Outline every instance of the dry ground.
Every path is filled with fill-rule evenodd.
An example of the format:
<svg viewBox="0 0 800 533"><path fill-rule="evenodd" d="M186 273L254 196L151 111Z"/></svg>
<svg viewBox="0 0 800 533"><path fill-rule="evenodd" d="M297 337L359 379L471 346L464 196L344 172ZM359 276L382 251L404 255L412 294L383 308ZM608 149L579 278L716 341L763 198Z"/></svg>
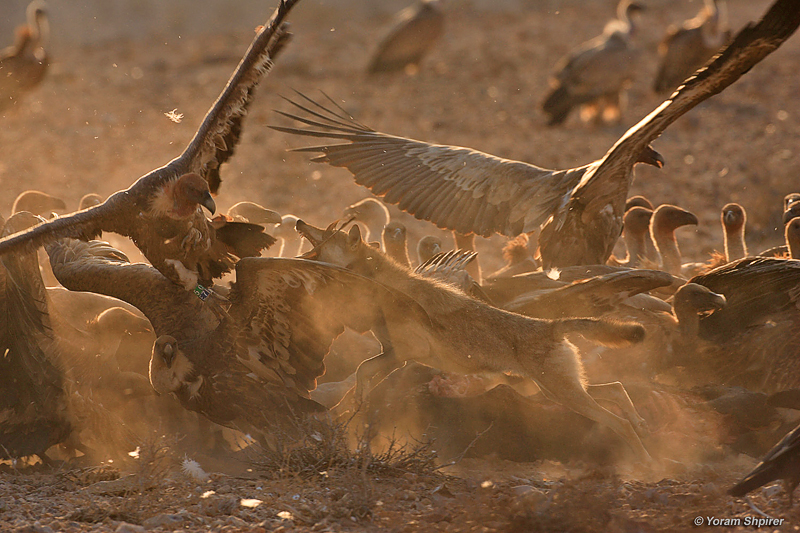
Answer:
<svg viewBox="0 0 800 533"><path fill-rule="evenodd" d="M266 128L281 121L271 110L288 108L278 96L296 89L314 95L319 88L335 98L361 121L381 131L432 141L466 146L552 168L577 166L602 156L624 131L662 101L650 92L655 44L668 23L694 15L700 3L653 1L639 39L646 52L621 126L591 130L573 117L563 129L547 129L537 107L547 87L547 74L553 63L572 46L597 34L614 7L607 0L499 2L494 10L489 2L449 1L447 34L417 75L369 79L362 73L370 51L397 2L382 6L302 1L291 18L296 38L257 93L237 155L224 169L219 208L247 199L324 225L337 218L344 206L368 195L345 171L308 163L306 156L285 151L304 142ZM115 530L118 520L136 523L161 514L177 515L165 530L248 530L533 531L672 531L690 529L695 516L740 517L757 515L743 503L724 496L724 488L754 461L734 458L718 465L693 465L663 481L631 472L597 472L587 465L523 464L467 459L443 475L383 475L343 469L316 478L288 477L276 481L245 472L238 477L215 473L209 482L197 483L173 470L153 488L121 496L84 488L103 478L96 472L19 472L7 468L0 478L0 530ZM207 17L161 9L157 16L122 2L98 13L105 24L100 28L90 12L54 2L54 59L49 79L17 108L3 112L0 133L0 211L6 216L17 193L33 187L61 196L73 207L87 191L108 195L179 154L252 38L252 30L272 8L271 2L209 3ZM780 243L780 206L783 195L795 191L800 162L800 40L797 36L727 91L679 120L654 145L667 159L666 169L639 168L631 194L645 194L656 203L676 203L697 213L700 227L678 232L682 250L690 259L703 260L722 244L718 210L727 202L740 201L748 211L748 239L753 250ZM753 497L761 509L786 520L783 530L797 529L800 517L770 490ZM761 15L768 1L729 0L730 19L734 28ZM497 266L503 239L497 237L478 243L484 265ZM412 242L436 228L392 210L408 227ZM253 509L238 505L241 498L256 498L265 502ZM235 27L230 22L246 13L259 15ZM178 124L163 114L174 109L185 116ZM59 29L58 12L70 23Z"/></svg>

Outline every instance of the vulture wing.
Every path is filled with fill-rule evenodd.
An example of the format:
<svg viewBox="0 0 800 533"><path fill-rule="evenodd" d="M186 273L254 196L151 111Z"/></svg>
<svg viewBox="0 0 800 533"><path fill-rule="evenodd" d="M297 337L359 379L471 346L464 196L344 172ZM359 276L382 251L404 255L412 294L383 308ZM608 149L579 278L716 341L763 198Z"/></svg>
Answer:
<svg viewBox="0 0 800 533"><path fill-rule="evenodd" d="M502 307L507 310L538 318L555 319L569 317L599 317L614 310L621 302L633 296L653 289L670 285L673 279L668 273L658 271L633 269L614 272L574 282L568 285L550 290L541 291L528 295L521 295Z"/></svg>
<svg viewBox="0 0 800 533"><path fill-rule="evenodd" d="M714 292L725 295L727 302L725 307L708 316L700 318L700 336L711 339L729 340L732 335L751 325L762 324L777 314L791 310L792 314L800 312L800 261L795 260L761 257L750 257L718 267L710 272L694 277L690 281L704 286Z"/></svg>
<svg viewBox="0 0 800 533"><path fill-rule="evenodd" d="M252 372L268 381L282 383L304 397L316 387L316 379L325 372L324 359L334 339L348 327L358 332L374 331L387 342L403 328L429 320L424 310L413 300L404 294L344 269L329 264L299 259L277 258L247 258L238 262L236 267L237 279L230 297L232 303L231 314L243 328L238 340L237 356Z"/></svg>
<svg viewBox="0 0 800 533"><path fill-rule="evenodd" d="M742 496L776 479L794 478L798 477L799 466L798 455L800 451L800 426L789 433L767 453L760 463L743 479L728 491L730 495L737 496ZM790 489L794 489L795 482Z"/></svg>
<svg viewBox="0 0 800 533"><path fill-rule="evenodd" d="M88 240L98 237L102 231L110 231L131 237L139 247L151 248L144 255L170 255L159 251L156 243L165 241L150 225L142 224L139 215L150 209L153 196L165 183L187 173L197 173L206 180L212 193L217 191L220 185L219 166L230 158L241 133L243 120L257 84L271 70L273 58L289 40L284 21L289 11L299 0L281 0L280 5L268 23L259 32L220 96L210 110L183 154L168 164L141 177L128 189L114 194L102 204L40 225L26 232L0 241L0 255L17 249L33 250L53 239L68 237ZM154 264L160 262L156 258L151 260Z"/></svg>
<svg viewBox="0 0 800 533"><path fill-rule="evenodd" d="M609 190L618 186L599 178L614 176L627 179L626 174L617 171L621 168L630 168L645 149L654 140L673 122L700 103L725 89L776 49L794 33L800 23L800 0L777 0L758 23L750 23L738 33L731 44L725 48L710 62L685 81L667 100L623 135L608 152L595 172L587 172L573 195L595 199L605 197L602 202L607 201Z"/></svg>
<svg viewBox="0 0 800 533"><path fill-rule="evenodd" d="M70 290L94 292L117 298L138 308L150 321L157 335L170 334L180 341L185 340L179 332L196 330L204 326L214 327L216 322L210 312L203 307L201 301L171 282L151 266L143 263L130 264L123 254L106 243L99 241L86 242L72 239L60 239L46 245L53 271L60 283Z"/></svg>
<svg viewBox="0 0 800 533"><path fill-rule="evenodd" d="M274 59L287 43L290 37L285 19L289 12L298 0L281 0L277 9L267 24L261 28L221 94L207 114L192 140L177 162L182 168L183 173L194 172L205 178L212 193L217 193L221 182L219 170L221 164L227 161L233 154L242 132L242 123L253 97L256 86L272 69Z"/></svg>
<svg viewBox="0 0 800 533"><path fill-rule="evenodd" d="M551 171L522 162L504 159L468 148L433 144L377 132L358 122L342 110L329 109L302 95L307 105L287 100L307 116L301 116L277 111L282 115L308 125L311 129L272 126L279 131L306 136L346 140L350 142L302 148L295 151L323 153L311 160L347 168L352 172L357 183L368 188L387 203L395 205L419 219L429 221L441 228L487 236L497 233L513 236L538 228L580 180L585 167L568 171Z"/></svg>

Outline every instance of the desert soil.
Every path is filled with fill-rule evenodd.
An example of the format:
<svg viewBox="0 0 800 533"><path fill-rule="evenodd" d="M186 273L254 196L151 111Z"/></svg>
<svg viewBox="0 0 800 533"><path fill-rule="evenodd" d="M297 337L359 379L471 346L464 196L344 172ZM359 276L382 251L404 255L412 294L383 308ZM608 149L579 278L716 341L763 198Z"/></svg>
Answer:
<svg viewBox="0 0 800 533"><path fill-rule="evenodd" d="M324 91L363 122L377 130L430 141L465 146L551 168L575 167L601 157L624 132L663 101L650 91L656 45L667 24L695 15L700 2L652 1L638 38L644 52L621 125L591 128L573 117L560 129L547 128L538 109L552 64L573 46L599 33L615 6L608 0L499 2L449 1L446 35L415 76L366 77L363 72L371 50L390 18L391 9L345 3L301 2L291 16L295 38L257 92L235 157L223 169L223 186L217 201L221 211L240 200L252 200L283 213L294 213L317 225L328 225L348 204L368 196L346 171L309 163L306 155L286 152L306 142L269 129L267 125L285 123L272 110L290 110L279 96ZM668 476L628 469L595 468L592 464L514 463L490 457L466 459L437 473L340 468L311 476L262 474L251 468L210 470L210 479L198 482L174 467L156 477L133 473L133 485L103 485L129 473L125 466L4 467L0 474L0 531L135 531L137 527L201 531L677 531L695 529L694 517L741 518L761 516L744 502L725 496L725 489L756 461L730 454L724 462L685 465ZM63 197L71 208L87 192L110 194L180 154L246 48L255 26L267 18L272 2L258 2L257 16L230 30L224 2L214 2L211 15L181 26L181 12L170 12L175 22L147 30L142 10L117 8L95 39L65 35L55 14L71 10L54 0L52 69L45 83L14 108L1 113L0 210L6 217L18 192L35 188ZM631 194L646 194L655 204L675 203L698 214L699 226L680 230L678 240L687 259L703 260L722 244L718 210L733 200L747 208L749 246L756 250L781 243L781 197L796 190L800 159L800 39L796 36L725 92L681 118L653 144L668 162L664 170L638 167ZM751 497L761 511L784 521L779 530L800 528L800 510L790 509L773 485ZM728 13L734 28L759 17L768 1L729 0ZM502 237L478 242L484 269L501 266ZM446 234L393 208L392 215L407 225L412 244L425 234ZM164 115L173 109L184 117L178 124ZM253 508L242 504L248 498L262 501ZM82 30L72 13L70 31Z"/></svg>

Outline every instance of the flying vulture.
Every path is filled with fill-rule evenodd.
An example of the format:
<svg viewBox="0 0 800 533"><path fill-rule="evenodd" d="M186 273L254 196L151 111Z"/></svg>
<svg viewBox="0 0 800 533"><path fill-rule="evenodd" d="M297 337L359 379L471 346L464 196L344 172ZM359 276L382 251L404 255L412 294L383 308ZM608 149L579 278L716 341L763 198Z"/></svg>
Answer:
<svg viewBox="0 0 800 533"><path fill-rule="evenodd" d="M548 125L558 125L565 121L573 107L582 106L583 119L599 121L619 121L621 110L621 101L635 74L637 53L632 47L630 41L635 29L633 21L644 8L642 4L628 0L622 0L617 7L617 18L606 25L603 34L586 42L558 61L550 82L552 89L543 102L542 109L548 116Z"/></svg>
<svg viewBox="0 0 800 533"><path fill-rule="evenodd" d="M210 290L212 281L232 269L236 257L256 256L275 241L261 226L238 222L229 222L223 217L207 220L202 208L214 213L216 207L211 195L218 191L220 184L220 166L232 156L242 132L242 123L258 83L272 68L274 58L287 42L289 36L284 19L297 0L281 0L280 5L268 23L260 30L221 94L209 111L188 146L178 158L138 179L130 188L113 194L103 203L44 224L0 241L0 254L36 248L61 236L91 240L106 230L130 237L148 260L171 281L204 299L213 294Z"/></svg>
<svg viewBox="0 0 800 533"><path fill-rule="evenodd" d="M44 3L40 1L33 1L27 7L27 24L20 26L16 29L14 44L10 46L0 50L0 110L15 104L18 99L26 92L35 87L43 80L48 66L48 58L45 48L49 32L49 27Z"/></svg>
<svg viewBox="0 0 800 533"><path fill-rule="evenodd" d="M431 221L439 227L487 237L494 233L510 236L532 232L544 223L539 239L543 268L588 264L602 264L607 261L621 232L625 203L633 176L632 170L637 161L662 166L661 156L649 146L671 123L703 101L723 90L784 42L800 24L800 0L777 0L759 23L747 25L716 59L689 79L667 100L623 135L601 159L578 168L563 170L546 170L527 163L504 159L467 148L432 144L377 132L358 122L340 109L329 109L304 97L306 103L291 103L308 114L304 117L280 112L285 116L309 125L310 129L272 126L279 131L315 137L341 139L348 142L296 149L300 151L322 153L311 160L348 168L354 175L356 182L370 189L375 195L420 219Z"/></svg>
<svg viewBox="0 0 800 533"><path fill-rule="evenodd" d="M730 40L731 34L725 15L726 4L717 0L705 0L704 5L696 17L686 21L679 27L673 25L669 27L658 49L661 61L653 87L654 92L661 93L674 90L685 79L710 59L725 44Z"/></svg>
<svg viewBox="0 0 800 533"><path fill-rule="evenodd" d="M346 326L359 332L374 331L387 351L391 348L391 340L408 321L418 322L426 316L414 301L402 294L341 268L301 259L273 258L249 258L240 260L236 266L236 278L229 295L231 306L227 315L221 322L197 299L171 282L148 264L129 264L104 242L61 239L46 245L54 272L62 284L72 290L89 291L116 297L139 308L151 322L157 336L150 364L150 380L156 391L163 394L173 393L187 409L197 411L218 424L263 436L269 443L269 430L276 424L287 424L295 417L324 410L323 406L312 400L309 393L315 389L317 380L325 371L324 359L333 340L343 332Z"/></svg>

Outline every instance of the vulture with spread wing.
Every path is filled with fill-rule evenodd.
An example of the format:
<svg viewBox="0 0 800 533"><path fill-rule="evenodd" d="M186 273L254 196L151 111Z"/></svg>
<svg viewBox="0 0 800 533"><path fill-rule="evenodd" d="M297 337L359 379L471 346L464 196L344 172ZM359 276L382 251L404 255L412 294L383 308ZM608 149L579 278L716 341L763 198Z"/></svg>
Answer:
<svg viewBox="0 0 800 533"><path fill-rule="evenodd" d="M268 23L260 30L221 94L208 113L186 149L178 158L140 178L129 188L114 194L101 204L38 226L26 232L0 240L0 254L36 248L49 241L63 237L93 239L106 230L130 237L151 263L170 280L203 298L208 296L212 280L232 269L236 257L258 256L261 250L274 243L274 238L264 232L264 228L254 224L227 221L223 216L208 221L201 206L215 213L215 204L211 195L218 191L220 184L220 166L232 156L242 133L242 124L258 83L272 68L274 58L287 42L289 36L284 19L297 0L281 0L280 5Z"/></svg>
<svg viewBox="0 0 800 533"><path fill-rule="evenodd" d="M703 101L720 92L781 45L800 26L800 0L777 0L758 24L747 25L717 58L691 78L666 101L623 135L602 159L581 167L565 170L548 170L526 163L504 159L467 148L432 144L377 132L360 123L340 109L329 109L306 98L305 103L291 102L307 116L281 113L291 119L307 124L312 128L273 127L279 131L314 137L340 139L348 142L297 149L322 154L311 160L347 168L353 173L356 181L383 199L418 218L464 234L473 233L487 237L494 233L510 236L532 232L544 223L539 241L544 268L586 264L601 264L607 261L621 232L626 199L633 177L632 168L638 161L661 166L662 158L649 146L671 123Z"/></svg>
<svg viewBox="0 0 800 533"><path fill-rule="evenodd" d="M145 264L131 264L118 257L105 242L62 239L46 245L53 269L60 282L70 289L96 292L116 297L137 307L150 319L157 336L150 364L150 381L157 392L174 394L185 408L199 412L218 424L265 436L273 425L286 422L297 416L324 410L309 394L316 386L316 380L325 372L324 359L332 342L347 326L359 332L374 331L388 351L391 346L391 338L402 334L403 325L426 316L415 302L402 294L338 267L300 259L249 258L240 260L236 266L236 280L229 295L232 307L221 321L198 300L169 281L155 269Z"/></svg>

